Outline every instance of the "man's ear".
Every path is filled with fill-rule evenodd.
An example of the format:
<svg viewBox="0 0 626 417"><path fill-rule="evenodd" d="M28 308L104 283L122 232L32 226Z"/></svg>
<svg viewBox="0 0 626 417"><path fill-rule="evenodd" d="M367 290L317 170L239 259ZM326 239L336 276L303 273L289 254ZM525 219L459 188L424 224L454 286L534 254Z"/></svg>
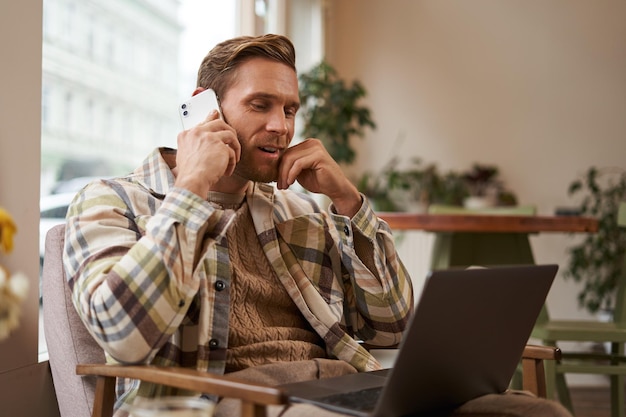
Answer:
<svg viewBox="0 0 626 417"><path fill-rule="evenodd" d="M197 87L192 94L192 96L194 96L205 90L205 88L201 87Z"/></svg>

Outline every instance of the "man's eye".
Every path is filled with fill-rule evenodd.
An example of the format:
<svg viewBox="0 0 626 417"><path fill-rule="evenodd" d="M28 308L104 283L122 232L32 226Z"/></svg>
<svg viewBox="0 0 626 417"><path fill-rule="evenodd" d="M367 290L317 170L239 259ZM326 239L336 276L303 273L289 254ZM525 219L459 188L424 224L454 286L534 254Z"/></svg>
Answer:
<svg viewBox="0 0 626 417"><path fill-rule="evenodd" d="M286 110L285 108L285 113L286 117L290 118L294 118L296 115L296 110L292 108L287 108Z"/></svg>
<svg viewBox="0 0 626 417"><path fill-rule="evenodd" d="M251 103L251 105L252 108L257 111L263 111L267 109L269 107L264 103L256 103L255 102Z"/></svg>

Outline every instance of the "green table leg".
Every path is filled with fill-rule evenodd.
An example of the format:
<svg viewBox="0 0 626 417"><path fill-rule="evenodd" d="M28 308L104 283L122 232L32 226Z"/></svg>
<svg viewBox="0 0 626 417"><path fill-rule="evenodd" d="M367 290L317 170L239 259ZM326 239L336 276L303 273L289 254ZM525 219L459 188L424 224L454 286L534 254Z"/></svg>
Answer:
<svg viewBox="0 0 626 417"><path fill-rule="evenodd" d="M523 233L467 233L437 233L435 237L431 261L431 269L443 269L451 267L484 266L534 264L534 259L527 234Z"/></svg>
<svg viewBox="0 0 626 417"><path fill-rule="evenodd" d="M445 269L451 267L486 266L507 265L534 264L534 259L527 234L523 233L436 233L434 241L431 262L431 269ZM519 367L510 384L512 389L522 389L521 371ZM553 384L548 384L548 390L553 391ZM542 311L542 315L547 315L547 311Z"/></svg>

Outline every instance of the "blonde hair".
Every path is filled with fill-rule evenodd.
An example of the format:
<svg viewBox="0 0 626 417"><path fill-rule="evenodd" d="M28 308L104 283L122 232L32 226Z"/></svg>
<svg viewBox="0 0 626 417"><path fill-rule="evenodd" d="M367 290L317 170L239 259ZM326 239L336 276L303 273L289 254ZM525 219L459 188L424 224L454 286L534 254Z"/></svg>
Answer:
<svg viewBox="0 0 626 417"><path fill-rule="evenodd" d="M230 39L218 44L205 56L198 70L197 86L207 89L212 88L220 98L222 97L232 84L238 67L247 60L258 57L270 59L287 65L296 71L295 62L295 49L291 41L286 36L271 34L259 36L243 36Z"/></svg>

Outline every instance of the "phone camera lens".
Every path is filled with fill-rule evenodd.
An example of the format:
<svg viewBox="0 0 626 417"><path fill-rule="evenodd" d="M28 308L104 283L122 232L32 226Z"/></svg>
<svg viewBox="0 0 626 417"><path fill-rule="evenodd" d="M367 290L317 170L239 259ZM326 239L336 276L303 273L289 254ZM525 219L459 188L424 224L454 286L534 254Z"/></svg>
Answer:
<svg viewBox="0 0 626 417"><path fill-rule="evenodd" d="M184 110L186 111L183 111L183 116L187 116L188 115L188 111Z"/></svg>
<svg viewBox="0 0 626 417"><path fill-rule="evenodd" d="M187 105L186 104L182 104L181 107L182 109L186 109L187 107Z"/></svg>

